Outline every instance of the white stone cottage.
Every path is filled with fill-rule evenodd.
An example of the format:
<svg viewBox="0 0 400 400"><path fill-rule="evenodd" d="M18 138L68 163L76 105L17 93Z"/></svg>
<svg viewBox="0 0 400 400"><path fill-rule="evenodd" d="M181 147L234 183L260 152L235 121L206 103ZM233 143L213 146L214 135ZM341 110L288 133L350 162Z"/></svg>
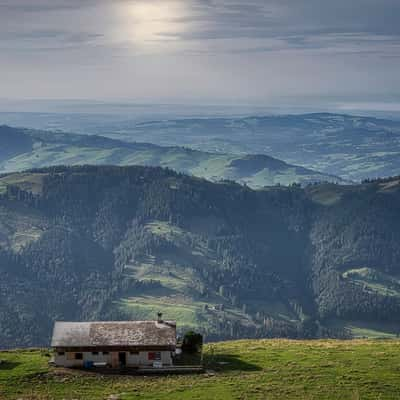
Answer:
<svg viewBox="0 0 400 400"><path fill-rule="evenodd" d="M171 366L176 349L176 321L163 321L160 317L159 321L135 321L113 322L55 322L51 345L54 350L54 362L56 366L69 367L73 368L97 366L117 368L130 367L134 368Z"/></svg>

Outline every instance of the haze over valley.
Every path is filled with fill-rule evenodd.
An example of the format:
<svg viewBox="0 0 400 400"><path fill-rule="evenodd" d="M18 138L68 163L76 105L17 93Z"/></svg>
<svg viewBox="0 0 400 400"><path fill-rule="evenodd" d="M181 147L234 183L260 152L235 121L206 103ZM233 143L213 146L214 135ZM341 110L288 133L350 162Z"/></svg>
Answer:
<svg viewBox="0 0 400 400"><path fill-rule="evenodd" d="M211 400L394 400L400 392L400 1L391 0L0 0L0 400Z"/></svg>

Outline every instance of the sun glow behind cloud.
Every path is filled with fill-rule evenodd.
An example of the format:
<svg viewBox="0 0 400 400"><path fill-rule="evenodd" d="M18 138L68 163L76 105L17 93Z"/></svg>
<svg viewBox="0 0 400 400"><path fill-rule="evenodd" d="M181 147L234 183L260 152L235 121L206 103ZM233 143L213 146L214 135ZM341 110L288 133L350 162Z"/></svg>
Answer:
<svg viewBox="0 0 400 400"><path fill-rule="evenodd" d="M119 22L117 26L115 37L119 40L129 43L137 49L146 50L159 50L176 49L179 45L179 35L184 33L185 29L185 24L183 19L187 13L187 8L184 1L172 0L162 0L149 2L148 0L135 0L116 4L116 11L118 16Z"/></svg>
<svg viewBox="0 0 400 400"><path fill-rule="evenodd" d="M334 0L172 0L0 0L0 69L2 96L18 97L93 98L134 98L179 101L186 100L213 102L220 101L263 102L280 101L281 97L300 99L315 97L318 105L322 101L349 103L381 102L399 103L400 83L398 76L400 65L400 2L395 0Z"/></svg>

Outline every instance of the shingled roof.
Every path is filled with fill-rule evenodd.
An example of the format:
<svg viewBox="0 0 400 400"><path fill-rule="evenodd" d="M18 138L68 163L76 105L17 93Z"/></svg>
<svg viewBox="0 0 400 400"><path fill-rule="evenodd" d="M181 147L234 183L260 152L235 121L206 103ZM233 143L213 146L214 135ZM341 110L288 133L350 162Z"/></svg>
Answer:
<svg viewBox="0 0 400 400"><path fill-rule="evenodd" d="M125 346L130 347L153 346L176 346L176 323L173 321L165 321L161 322L153 321L125 321L121 322L56 322L54 328L51 347L102 347Z"/></svg>

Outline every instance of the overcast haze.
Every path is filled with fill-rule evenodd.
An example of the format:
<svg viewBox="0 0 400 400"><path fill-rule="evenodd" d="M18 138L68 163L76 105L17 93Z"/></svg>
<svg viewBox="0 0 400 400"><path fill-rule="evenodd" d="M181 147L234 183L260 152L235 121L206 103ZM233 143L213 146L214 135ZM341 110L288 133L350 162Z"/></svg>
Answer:
<svg viewBox="0 0 400 400"><path fill-rule="evenodd" d="M338 102L345 108L355 106L400 110L400 1L396 0L263 0L142 0L0 0L0 50L1 98L14 98L127 100L153 102L219 102L271 104L284 101Z"/></svg>

